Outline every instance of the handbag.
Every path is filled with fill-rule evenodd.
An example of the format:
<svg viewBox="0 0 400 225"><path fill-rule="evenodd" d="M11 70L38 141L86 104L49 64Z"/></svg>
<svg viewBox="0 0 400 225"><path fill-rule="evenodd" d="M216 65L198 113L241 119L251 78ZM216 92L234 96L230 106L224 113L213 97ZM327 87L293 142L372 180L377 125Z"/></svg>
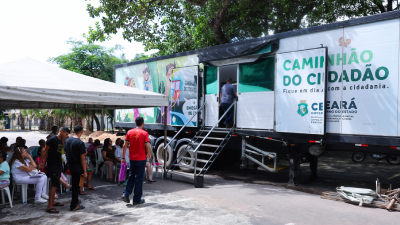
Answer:
<svg viewBox="0 0 400 225"><path fill-rule="evenodd" d="M120 170L119 179L117 180L121 181L124 181L126 176L127 165L126 163L122 163L121 166Z"/></svg>
<svg viewBox="0 0 400 225"><path fill-rule="evenodd" d="M40 173L39 172L37 169L35 169L33 170L29 172L28 171L29 176L34 176Z"/></svg>

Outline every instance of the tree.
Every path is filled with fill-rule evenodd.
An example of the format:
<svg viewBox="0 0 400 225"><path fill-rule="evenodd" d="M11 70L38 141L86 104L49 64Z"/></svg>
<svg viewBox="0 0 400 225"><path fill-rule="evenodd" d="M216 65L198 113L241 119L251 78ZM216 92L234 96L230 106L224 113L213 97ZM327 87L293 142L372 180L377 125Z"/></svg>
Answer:
<svg viewBox="0 0 400 225"><path fill-rule="evenodd" d="M31 130L31 122L35 115L33 110L31 109L22 109L21 112L22 116L27 118L28 125L29 130Z"/></svg>
<svg viewBox="0 0 400 225"><path fill-rule="evenodd" d="M40 121L39 126L39 130L45 130L46 126L45 128L45 119L47 115L47 112L44 110L37 109L32 111L36 112L35 113L35 117L39 119Z"/></svg>
<svg viewBox="0 0 400 225"><path fill-rule="evenodd" d="M110 34L116 34L118 30L122 30L124 38L129 41L143 42L146 51L157 48L159 52L155 55L163 55L244 40L250 38L265 36L271 33L278 33L327 23L331 23L341 19L365 16L398 9L397 1L365 0L238 0L147 0L134 1L103 0L98 8L88 4L87 10L92 18L101 17L101 25L97 22L94 28L90 27L88 32L85 36L89 41L108 40Z"/></svg>
<svg viewBox="0 0 400 225"><path fill-rule="evenodd" d="M72 46L69 53L55 57L53 57L48 59L49 62L57 64L62 68L69 70L92 77L113 82L114 65L125 63L129 62L128 61L122 52L123 48L118 45L112 48L108 48L92 43L87 43L79 40L69 39L66 43ZM77 117L77 121L74 121L74 112L68 117L72 119L71 126L78 124L82 124L82 118L84 118L88 115L80 109L78 109ZM96 115L100 112L93 110L88 111L96 123L97 127L100 127L100 122ZM145 57L142 54L137 57ZM119 57L116 54L121 53Z"/></svg>
<svg viewBox="0 0 400 225"><path fill-rule="evenodd" d="M108 81L113 81L113 74L114 70L113 66L117 64L128 62L129 61L125 59L123 53L120 58L116 56L117 52L124 50L119 44L112 48L108 48L98 45L91 43L86 43L82 41L70 39L65 42L71 46L70 52L56 57L52 57L48 59L48 62L58 64L61 68L65 69L92 77Z"/></svg>
<svg viewBox="0 0 400 225"><path fill-rule="evenodd" d="M130 60L130 62L144 60L150 58L149 56L143 53L136 53L136 54L134 58L135 59Z"/></svg>
<svg viewBox="0 0 400 225"><path fill-rule="evenodd" d="M397 1L389 0L385 1L381 0L371 0L370 3L371 1L373 5L378 8L381 13L387 12L395 10L398 10L399 8L398 0Z"/></svg>
<svg viewBox="0 0 400 225"><path fill-rule="evenodd" d="M19 116L20 128L21 130L25 130L25 119L22 113L22 111L20 111Z"/></svg>

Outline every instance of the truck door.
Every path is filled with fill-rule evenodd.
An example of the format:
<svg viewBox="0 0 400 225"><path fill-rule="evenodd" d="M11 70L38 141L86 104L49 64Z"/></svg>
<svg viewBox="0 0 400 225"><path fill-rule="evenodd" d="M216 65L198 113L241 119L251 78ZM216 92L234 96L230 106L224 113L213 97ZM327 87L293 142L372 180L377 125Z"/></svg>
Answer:
<svg viewBox="0 0 400 225"><path fill-rule="evenodd" d="M275 68L275 57L271 57L261 62L246 64L240 64L238 68L238 91L237 114L237 128L266 129L274 129L274 90Z"/></svg>
<svg viewBox="0 0 400 225"><path fill-rule="evenodd" d="M326 91L327 57L327 48L316 48L307 50L277 54L275 87L276 99L276 131L280 132L325 135L325 110Z"/></svg>
<svg viewBox="0 0 400 225"><path fill-rule="evenodd" d="M219 111L219 101L218 103L219 98L218 93L219 95L219 86L218 71L218 67L210 66L205 66L204 87L205 85L205 100L207 103L205 107L206 108L205 119L205 125L208 126L213 126L217 123L218 119Z"/></svg>

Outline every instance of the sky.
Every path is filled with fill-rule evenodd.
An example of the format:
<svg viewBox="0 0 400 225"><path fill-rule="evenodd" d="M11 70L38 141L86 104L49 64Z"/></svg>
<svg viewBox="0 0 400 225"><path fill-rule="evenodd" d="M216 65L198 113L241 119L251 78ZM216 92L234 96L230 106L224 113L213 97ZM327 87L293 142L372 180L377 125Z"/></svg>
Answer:
<svg viewBox="0 0 400 225"><path fill-rule="evenodd" d="M16 1L8 0L0 0L0 64L28 57L40 61L45 62L50 57L55 57L67 53L71 47L65 43L70 37L80 40L85 40L82 36L83 33L87 33L89 25L93 27L96 20L100 22L99 18L94 19L90 17L86 9L87 4L90 3L95 6L99 6L99 0L93 0L88 1L80 0L20 0ZM136 53L144 53L144 48L142 44L137 42L129 42L123 39L121 31L115 35L113 35L111 40L97 44L109 47L119 44L123 46L126 58L133 59Z"/></svg>

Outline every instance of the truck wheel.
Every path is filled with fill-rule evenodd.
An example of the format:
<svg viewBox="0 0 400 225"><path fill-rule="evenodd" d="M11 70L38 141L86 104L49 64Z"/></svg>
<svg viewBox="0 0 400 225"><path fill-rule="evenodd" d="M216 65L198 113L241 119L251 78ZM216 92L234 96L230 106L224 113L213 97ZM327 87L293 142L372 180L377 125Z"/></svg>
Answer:
<svg viewBox="0 0 400 225"><path fill-rule="evenodd" d="M164 143L162 143L158 146L157 151L157 158L158 162L163 163L164 163ZM169 168L173 162L173 151L170 145L169 147L168 145L167 150L167 154L166 167Z"/></svg>
<svg viewBox="0 0 400 225"><path fill-rule="evenodd" d="M361 162L365 159L366 155L367 154L359 153L353 153L352 157L352 161L356 163L360 163Z"/></svg>
<svg viewBox="0 0 400 225"><path fill-rule="evenodd" d="M183 159L180 162L180 164L184 164L185 165L194 167L194 154L195 153L186 151L182 156L184 157L191 158L193 159L193 160ZM182 152L184 152L185 148L187 150L193 150L195 149L191 146L186 145L188 144L183 144L179 149L177 153L177 157L180 156L181 156ZM184 172L193 172L193 169L182 167L179 168Z"/></svg>
<svg viewBox="0 0 400 225"><path fill-rule="evenodd" d="M386 160L390 165L400 165L400 157L396 156L388 156L387 155Z"/></svg>

